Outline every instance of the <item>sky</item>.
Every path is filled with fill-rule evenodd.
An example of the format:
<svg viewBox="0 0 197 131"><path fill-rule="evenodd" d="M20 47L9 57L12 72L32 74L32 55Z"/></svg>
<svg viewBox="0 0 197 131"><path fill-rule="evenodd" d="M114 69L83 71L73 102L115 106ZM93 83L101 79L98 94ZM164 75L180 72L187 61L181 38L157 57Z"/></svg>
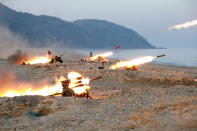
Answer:
<svg viewBox="0 0 197 131"><path fill-rule="evenodd" d="M97 19L106 20L118 24L122 25L126 27L134 30L144 37L153 45L158 47L177 48L197 48L197 26L192 27L187 29L175 30L169 31L167 27L197 19L197 0L0 0L0 2L13 9L22 12L27 12L36 15L45 15L54 16L62 19L68 21L73 21L81 19Z"/></svg>

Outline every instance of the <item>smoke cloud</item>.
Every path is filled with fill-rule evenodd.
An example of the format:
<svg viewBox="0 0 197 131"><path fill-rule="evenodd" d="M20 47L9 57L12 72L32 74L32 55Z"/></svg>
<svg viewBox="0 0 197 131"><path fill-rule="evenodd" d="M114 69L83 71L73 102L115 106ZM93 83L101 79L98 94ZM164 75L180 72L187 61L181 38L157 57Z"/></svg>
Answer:
<svg viewBox="0 0 197 131"><path fill-rule="evenodd" d="M20 49L27 48L27 41L26 41L20 36L16 34L11 33L11 31L5 27L0 26L0 35L1 33L0 38L0 58L5 58L3 59L7 58L7 57L15 52L16 52L16 50Z"/></svg>
<svg viewBox="0 0 197 131"><path fill-rule="evenodd" d="M20 35L12 32L6 27L0 26L0 59L10 59L12 63L16 63L15 60L16 60L16 56L20 56L18 57L20 64L22 60L27 58L28 55L30 57L35 56L46 55L49 49L51 51L53 56L58 55L64 54L62 57L66 60L76 60L82 58L80 57L84 57L83 55L79 53L76 47L74 48L70 46L65 48L64 43L58 42L57 41L55 49L54 46L53 42L46 44L47 46L41 48L29 46L30 45L32 45Z"/></svg>
<svg viewBox="0 0 197 131"><path fill-rule="evenodd" d="M26 53L21 52L23 51L17 50L18 51L14 54L8 57L8 59L9 63L16 64L21 64L26 61L28 60L28 54Z"/></svg>

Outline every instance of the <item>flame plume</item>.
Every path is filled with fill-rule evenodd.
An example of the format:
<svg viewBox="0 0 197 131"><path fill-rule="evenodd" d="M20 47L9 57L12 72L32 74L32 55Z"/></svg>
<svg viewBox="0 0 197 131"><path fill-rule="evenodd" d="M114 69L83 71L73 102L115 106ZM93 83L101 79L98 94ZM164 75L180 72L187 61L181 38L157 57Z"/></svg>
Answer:
<svg viewBox="0 0 197 131"><path fill-rule="evenodd" d="M114 69L112 70L119 68L126 67L127 68L131 68L131 67L143 64L150 62L155 58L157 57L150 56L146 56L144 57L138 58L128 61L123 61L119 62L114 65L111 66L110 69Z"/></svg>
<svg viewBox="0 0 197 131"><path fill-rule="evenodd" d="M37 56L31 57L30 58L28 54L23 52L19 50L17 50L17 52L12 55L8 57L9 62L13 64L24 64L22 63L27 64L33 65L31 64L42 64L49 63L51 60L52 59L51 55L47 54L49 55L41 56Z"/></svg>
<svg viewBox="0 0 197 131"><path fill-rule="evenodd" d="M194 21L185 22L184 24L180 24L169 27L168 30L177 29L178 30L182 28L188 28L194 26L196 26L197 24L197 20L192 20Z"/></svg>
<svg viewBox="0 0 197 131"><path fill-rule="evenodd" d="M0 97L10 97L28 95L39 95L46 96L58 93L62 93L63 89L61 80L62 81L66 80L65 79L65 77L56 78L54 84L50 84L47 82L37 83L31 83L18 81L14 78L16 78L14 74L8 71L5 71L0 77ZM90 88L89 84L90 80L87 78L83 78L82 75L76 72L71 72L68 74L68 78L70 81L69 86L68 88L72 89L75 93L75 94L79 95L87 92Z"/></svg>
<svg viewBox="0 0 197 131"><path fill-rule="evenodd" d="M108 57L114 54L114 52L106 52L106 53L95 55L97 56L90 57L90 60L93 61L97 60L99 57L106 58L104 57Z"/></svg>
<svg viewBox="0 0 197 131"><path fill-rule="evenodd" d="M76 72L71 72L68 74L68 78L70 81L69 88L71 88L75 93L75 94L79 95L83 93L87 93L87 89L88 90L90 89L89 82L90 80L87 78L82 78L81 74L80 74Z"/></svg>
<svg viewBox="0 0 197 131"><path fill-rule="evenodd" d="M51 60L52 59L47 56L40 56L38 57L30 58L29 60L24 63L29 64L31 65L34 64L40 64L49 63Z"/></svg>
<svg viewBox="0 0 197 131"><path fill-rule="evenodd" d="M0 97L12 97L16 96L31 95L40 95L45 96L50 95L55 93L59 93L62 92L62 88L61 81L66 79L64 77L60 77L62 78L56 79L55 84L52 85L48 84L36 84L24 82L14 81L10 81L10 80L5 84L3 85L7 87L7 88L2 90L1 88L0 90Z"/></svg>

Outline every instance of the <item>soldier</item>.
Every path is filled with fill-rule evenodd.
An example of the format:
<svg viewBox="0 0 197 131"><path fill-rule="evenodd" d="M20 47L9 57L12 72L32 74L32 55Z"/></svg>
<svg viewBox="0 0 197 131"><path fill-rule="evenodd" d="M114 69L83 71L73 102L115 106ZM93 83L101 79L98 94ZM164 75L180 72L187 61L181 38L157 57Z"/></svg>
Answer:
<svg viewBox="0 0 197 131"><path fill-rule="evenodd" d="M60 62L58 63L63 63L63 61L61 57L63 55L65 54L63 54L59 56L54 56L49 63L55 63Z"/></svg>
<svg viewBox="0 0 197 131"><path fill-rule="evenodd" d="M104 69L104 65L105 61L102 61L101 64L102 65L98 68L100 69Z"/></svg>

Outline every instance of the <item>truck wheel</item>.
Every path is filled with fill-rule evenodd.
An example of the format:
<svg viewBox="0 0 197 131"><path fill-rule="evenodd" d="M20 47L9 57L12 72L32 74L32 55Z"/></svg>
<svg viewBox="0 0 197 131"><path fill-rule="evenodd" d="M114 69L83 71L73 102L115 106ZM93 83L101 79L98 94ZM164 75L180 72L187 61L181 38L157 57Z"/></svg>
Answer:
<svg viewBox="0 0 197 131"><path fill-rule="evenodd" d="M64 97L76 96L75 95L75 94L73 90L69 88L67 88L63 90L62 95Z"/></svg>

